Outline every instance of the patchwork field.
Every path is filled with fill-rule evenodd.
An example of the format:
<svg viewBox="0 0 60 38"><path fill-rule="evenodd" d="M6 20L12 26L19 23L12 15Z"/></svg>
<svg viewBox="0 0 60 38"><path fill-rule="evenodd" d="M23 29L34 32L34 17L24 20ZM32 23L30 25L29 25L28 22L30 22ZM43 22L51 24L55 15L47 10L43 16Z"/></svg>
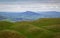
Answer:
<svg viewBox="0 0 60 38"><path fill-rule="evenodd" d="M60 18L43 18L33 21L27 21L15 22L1 21L0 22L0 38L60 38Z"/></svg>

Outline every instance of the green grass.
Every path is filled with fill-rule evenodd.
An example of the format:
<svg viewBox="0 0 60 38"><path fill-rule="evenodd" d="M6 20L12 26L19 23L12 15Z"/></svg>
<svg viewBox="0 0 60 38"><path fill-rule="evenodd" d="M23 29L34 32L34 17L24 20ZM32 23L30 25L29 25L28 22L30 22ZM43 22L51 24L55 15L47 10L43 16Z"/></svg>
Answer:
<svg viewBox="0 0 60 38"><path fill-rule="evenodd" d="M12 36L14 36L14 38L17 38L18 36L19 38L60 38L60 18L42 18L34 21L22 21L22 22L14 22L13 24L12 22L7 22L7 21L0 21L0 38L6 38L5 35L7 35L7 34L5 34L6 31L5 30L9 30L9 31L7 31L8 32L11 31L12 32L14 31L14 33L16 32L18 35L14 36L15 34L9 37L13 38ZM2 31L5 31L5 32L2 32ZM2 34L5 34L5 35L2 35ZM7 36L7 38L10 38ZM2 36L2 37L1 36ZM20 37L19 36L20 36ZM21 37L22 36L22 37Z"/></svg>

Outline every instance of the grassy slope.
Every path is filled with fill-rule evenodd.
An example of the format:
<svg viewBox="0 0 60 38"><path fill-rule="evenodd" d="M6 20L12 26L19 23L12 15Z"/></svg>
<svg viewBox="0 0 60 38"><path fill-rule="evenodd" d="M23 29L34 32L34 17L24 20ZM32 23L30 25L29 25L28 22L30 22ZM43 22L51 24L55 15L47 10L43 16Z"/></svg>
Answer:
<svg viewBox="0 0 60 38"><path fill-rule="evenodd" d="M17 22L14 23L2 21L0 23L0 31L4 30L8 30L6 29L16 31L20 33L26 37L24 38L60 38L60 18L41 18L43 19L39 19L34 21L25 22L27 21ZM23 37L22 36L22 38L23 38Z"/></svg>

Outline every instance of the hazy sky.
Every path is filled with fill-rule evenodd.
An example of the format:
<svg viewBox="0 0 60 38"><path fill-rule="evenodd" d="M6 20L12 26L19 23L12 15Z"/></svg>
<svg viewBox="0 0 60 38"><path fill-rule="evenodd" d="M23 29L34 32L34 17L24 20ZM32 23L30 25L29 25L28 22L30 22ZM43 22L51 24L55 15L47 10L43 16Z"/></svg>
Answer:
<svg viewBox="0 0 60 38"><path fill-rule="evenodd" d="M60 0L0 0L0 12L17 12L30 11L60 11Z"/></svg>

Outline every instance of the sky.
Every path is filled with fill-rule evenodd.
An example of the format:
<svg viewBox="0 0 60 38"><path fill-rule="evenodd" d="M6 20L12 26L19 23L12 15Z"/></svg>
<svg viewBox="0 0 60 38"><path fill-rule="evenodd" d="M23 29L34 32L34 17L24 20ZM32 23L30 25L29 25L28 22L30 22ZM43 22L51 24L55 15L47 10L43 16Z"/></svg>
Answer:
<svg viewBox="0 0 60 38"><path fill-rule="evenodd" d="M0 0L0 12L17 12L30 11L38 12L39 11L60 11L60 0Z"/></svg>

